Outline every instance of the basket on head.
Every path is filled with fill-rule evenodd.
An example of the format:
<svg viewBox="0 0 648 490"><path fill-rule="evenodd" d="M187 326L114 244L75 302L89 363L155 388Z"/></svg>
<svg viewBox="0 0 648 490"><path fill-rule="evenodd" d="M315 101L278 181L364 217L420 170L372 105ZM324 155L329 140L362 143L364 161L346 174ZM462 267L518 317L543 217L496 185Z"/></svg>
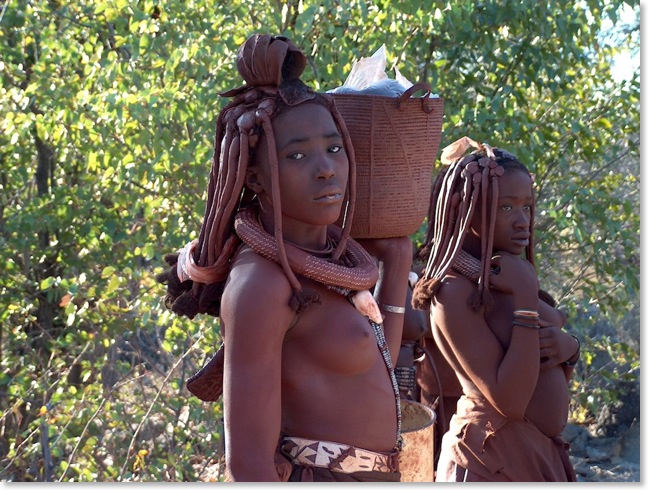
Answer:
<svg viewBox="0 0 648 490"><path fill-rule="evenodd" d="M419 229L428 211L434 165L441 138L443 114L443 99L431 96L431 89L428 83L416 83L399 97L346 93L331 93L337 108L344 120L352 141L357 165L356 202L351 234L355 238L384 238L410 235ZM412 98L412 94L423 89L427 93L422 97Z"/></svg>

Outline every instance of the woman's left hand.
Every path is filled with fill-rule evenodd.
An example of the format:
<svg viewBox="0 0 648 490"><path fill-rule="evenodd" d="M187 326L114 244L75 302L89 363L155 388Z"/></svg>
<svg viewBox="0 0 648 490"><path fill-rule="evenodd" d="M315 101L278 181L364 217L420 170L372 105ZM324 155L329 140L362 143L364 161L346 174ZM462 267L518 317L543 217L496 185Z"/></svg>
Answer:
<svg viewBox="0 0 648 490"><path fill-rule="evenodd" d="M559 327L541 319L540 322L539 339L540 347L541 369L547 369L555 367L561 364L573 356L577 350L577 346L572 336L568 334Z"/></svg>
<svg viewBox="0 0 648 490"><path fill-rule="evenodd" d="M362 245L371 255L375 257L381 262L403 261L408 264L407 268L410 269L413 256L413 248L412 243L409 237L405 236L401 237L372 239L357 239L356 241Z"/></svg>

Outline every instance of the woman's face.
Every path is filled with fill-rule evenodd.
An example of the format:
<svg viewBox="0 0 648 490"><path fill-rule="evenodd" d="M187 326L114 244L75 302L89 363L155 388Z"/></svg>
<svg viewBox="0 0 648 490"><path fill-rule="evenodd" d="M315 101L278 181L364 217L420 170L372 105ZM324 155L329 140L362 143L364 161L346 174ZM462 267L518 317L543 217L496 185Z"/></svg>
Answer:
<svg viewBox="0 0 648 490"><path fill-rule="evenodd" d="M533 205L533 194L531 177L521 170L509 169L499 179L499 195L497 205L493 247L495 251L504 251L518 255L524 252L525 247L529 245L531 217L531 212Z"/></svg>
<svg viewBox="0 0 648 490"><path fill-rule="evenodd" d="M521 169L508 169L499 179L499 194L497 204L494 232L493 252L503 251L517 255L521 255L529 244L531 220L531 212L534 200L531 177ZM472 222L471 233L480 238L481 230L481 213L477 212ZM481 210L479 205L476 210Z"/></svg>
<svg viewBox="0 0 648 490"><path fill-rule="evenodd" d="M342 137L329 110L320 104L309 102L283 110L273 121L273 127L279 171L279 184L283 227L286 232L295 224L329 225L336 222L340 214L344 200L348 179L349 163ZM264 213L268 212L268 207L277 200L272 189L267 137L262 136L256 154L255 165L249 169L254 175L253 181L258 184L255 188L248 177L248 185L259 197Z"/></svg>

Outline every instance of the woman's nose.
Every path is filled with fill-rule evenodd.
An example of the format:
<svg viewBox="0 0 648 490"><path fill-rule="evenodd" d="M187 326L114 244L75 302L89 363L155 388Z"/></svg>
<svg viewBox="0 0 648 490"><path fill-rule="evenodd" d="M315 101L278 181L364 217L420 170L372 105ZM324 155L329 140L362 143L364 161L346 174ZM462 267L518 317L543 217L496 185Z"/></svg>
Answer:
<svg viewBox="0 0 648 490"><path fill-rule="evenodd" d="M524 210L520 210L517 214L516 218L514 222L514 226L518 229L528 229L530 225L530 218L529 214L525 211Z"/></svg>
<svg viewBox="0 0 648 490"><path fill-rule="evenodd" d="M325 155L318 159L316 174L317 179L329 179L335 176L335 164L332 158Z"/></svg>

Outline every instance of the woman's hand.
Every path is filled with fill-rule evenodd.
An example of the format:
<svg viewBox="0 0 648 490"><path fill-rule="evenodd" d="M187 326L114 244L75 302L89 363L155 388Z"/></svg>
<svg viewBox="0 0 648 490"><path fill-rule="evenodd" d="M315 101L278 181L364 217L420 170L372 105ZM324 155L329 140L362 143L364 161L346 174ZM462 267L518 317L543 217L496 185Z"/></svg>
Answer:
<svg viewBox="0 0 648 490"><path fill-rule="evenodd" d="M541 319L540 321L539 340L541 364L541 369L549 369L558 366L575 355L579 348L578 343L573 337L562 330L561 328Z"/></svg>
<svg viewBox="0 0 648 490"><path fill-rule="evenodd" d="M494 288L505 293L514 295L514 309L526 309L537 310L539 285L536 271L532 264L526 260L518 256L505 252L501 252L492 257L491 266L498 268L498 272L489 276L489 280Z"/></svg>

